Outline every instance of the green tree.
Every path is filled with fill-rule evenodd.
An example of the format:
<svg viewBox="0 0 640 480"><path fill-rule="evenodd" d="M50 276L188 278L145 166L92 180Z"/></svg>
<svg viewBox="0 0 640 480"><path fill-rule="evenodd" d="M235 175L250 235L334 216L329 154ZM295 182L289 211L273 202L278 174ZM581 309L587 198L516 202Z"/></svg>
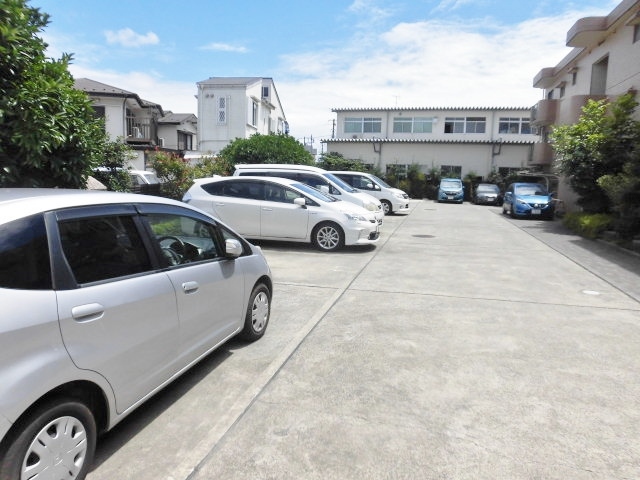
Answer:
<svg viewBox="0 0 640 480"><path fill-rule="evenodd" d="M99 169L93 172L92 175L110 190L115 191L130 191L132 186L131 183L131 178L128 172L127 165L131 159L133 154L131 147L119 138L117 141L110 141L105 139L101 149L102 154Z"/></svg>
<svg viewBox="0 0 640 480"><path fill-rule="evenodd" d="M365 167L360 161L346 158L340 153L334 152L322 154L317 166L326 170L339 171L366 171Z"/></svg>
<svg viewBox="0 0 640 480"><path fill-rule="evenodd" d="M610 104L605 100L595 101L590 99L582 110L582 114L576 124L557 126L552 129L551 138L557 157L557 170L568 178L570 186L578 195L577 203L588 213L606 213L610 210L611 202L605 191L598 183L599 178L608 174L617 174L621 172L624 162L624 158L611 154L619 150L619 140L617 136L622 125L619 119L609 115Z"/></svg>
<svg viewBox="0 0 640 480"><path fill-rule="evenodd" d="M86 94L74 88L73 79L68 71L71 55L64 54L59 61L45 57L46 43L37 36L49 22L49 16L36 8L28 7L25 0L0 0L0 186L53 187L84 188L93 166L99 165L100 149L106 139L102 122L95 117L90 101Z"/></svg>
<svg viewBox="0 0 640 480"><path fill-rule="evenodd" d="M303 145L292 137L284 134L268 135L254 134L250 138L246 139L237 138L219 152L219 157L233 165L240 163L273 163L296 164L303 164L314 165L314 157L305 149Z"/></svg>
<svg viewBox="0 0 640 480"><path fill-rule="evenodd" d="M165 197L181 200L184 194L191 186L194 176L194 170L186 160L172 153L157 151L151 155L150 165L155 171L157 176L162 182L162 193Z"/></svg>
<svg viewBox="0 0 640 480"><path fill-rule="evenodd" d="M597 183L606 193L612 204L612 209L617 217L613 226L623 239L631 239L636 235L640 234L640 122L634 119L633 115L638 106L638 102L628 94L620 97L616 102L611 104L610 128L612 133L603 147L603 156L607 159L613 159L614 166L622 165L618 172L614 167L609 173L598 178Z"/></svg>
<svg viewBox="0 0 640 480"><path fill-rule="evenodd" d="M193 178L204 178L211 177L215 175L226 176L232 175L235 167L228 161L220 157L208 156L204 156L193 168Z"/></svg>

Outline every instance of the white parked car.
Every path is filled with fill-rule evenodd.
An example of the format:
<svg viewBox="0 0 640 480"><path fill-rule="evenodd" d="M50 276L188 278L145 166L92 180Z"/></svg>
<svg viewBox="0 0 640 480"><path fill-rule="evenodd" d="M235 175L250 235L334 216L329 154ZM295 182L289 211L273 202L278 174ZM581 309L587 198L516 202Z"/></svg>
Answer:
<svg viewBox="0 0 640 480"><path fill-rule="evenodd" d="M356 189L346 183L331 172L314 166L291 164L237 164L235 167L234 176L262 176L287 178L305 184L329 194L341 200L349 202L362 207L369 211L373 212L380 226L383 224L384 212L381 202L377 198Z"/></svg>
<svg viewBox="0 0 640 480"><path fill-rule="evenodd" d="M311 243L320 250L331 251L339 249L345 245L372 244L379 239L379 225L374 213L352 203L343 201L300 182L278 177L259 177L236 176L198 179L183 197L183 201L208 212L226 223L247 238Z"/></svg>
<svg viewBox="0 0 640 480"><path fill-rule="evenodd" d="M364 192L380 200L382 204L385 215L409 211L409 195L402 190L392 187L378 177L369 173L354 171L331 171L331 173L355 188Z"/></svg>

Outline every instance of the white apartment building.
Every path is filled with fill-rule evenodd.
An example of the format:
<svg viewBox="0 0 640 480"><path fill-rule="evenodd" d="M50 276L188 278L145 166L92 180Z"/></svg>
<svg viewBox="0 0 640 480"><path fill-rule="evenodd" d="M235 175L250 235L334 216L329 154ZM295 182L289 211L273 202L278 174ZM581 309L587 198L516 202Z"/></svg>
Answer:
<svg viewBox="0 0 640 480"><path fill-rule="evenodd" d="M392 170L401 175L411 165L418 165L424 174L437 169L444 175L463 177L471 173L484 177L494 171L506 174L527 168L531 162L533 146L540 138L531 130L530 120L531 107L515 108L397 108L332 109L337 114L335 133L331 139L323 139L327 153L341 153L345 158L358 160L385 173Z"/></svg>
<svg viewBox="0 0 640 480"><path fill-rule="evenodd" d="M640 0L623 0L608 16L583 18L578 20L567 33L566 44L574 49L554 67L543 68L534 78L532 86L543 89L543 99L537 103L532 112L532 125L540 132L542 142L534 146L532 164L546 171L553 171L554 153L548 141L548 135L553 125L576 123L582 112L582 108L589 99L599 100L604 99L613 100L620 95L630 92L636 94L640 86ZM568 210L572 210L575 197L569 186L562 181L558 190L559 198L564 199Z"/></svg>
<svg viewBox="0 0 640 480"><path fill-rule="evenodd" d="M213 77L197 83L198 123L198 151L206 155L213 155L218 153L233 140L237 138L248 138L255 134L283 134L289 131L287 121L272 78L257 77Z"/></svg>

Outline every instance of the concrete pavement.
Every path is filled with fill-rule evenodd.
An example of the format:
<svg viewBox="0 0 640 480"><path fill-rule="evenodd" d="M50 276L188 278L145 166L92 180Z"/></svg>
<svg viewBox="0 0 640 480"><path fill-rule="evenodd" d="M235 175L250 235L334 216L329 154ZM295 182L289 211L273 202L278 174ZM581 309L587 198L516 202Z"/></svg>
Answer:
<svg viewBox="0 0 640 480"><path fill-rule="evenodd" d="M413 201L409 215L387 217L381 241L375 248L355 248L329 255L300 244L262 244L277 281L270 325L266 337L251 346L234 342L217 352L102 440L95 469L88 479L383 479L640 479L640 258L570 235L556 222L512 220L501 215L499 208Z"/></svg>

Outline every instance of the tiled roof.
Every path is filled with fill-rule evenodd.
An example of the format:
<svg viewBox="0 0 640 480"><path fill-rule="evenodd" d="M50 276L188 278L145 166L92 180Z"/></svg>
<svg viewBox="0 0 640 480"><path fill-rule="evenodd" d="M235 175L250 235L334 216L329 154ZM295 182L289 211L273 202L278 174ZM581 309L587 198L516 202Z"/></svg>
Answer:
<svg viewBox="0 0 640 480"><path fill-rule="evenodd" d="M181 113L165 112L168 113L157 121L160 123L165 123L165 124L169 123L178 124L190 120L190 117L193 117L193 121L197 121L197 117L195 115L187 113Z"/></svg>
<svg viewBox="0 0 640 480"><path fill-rule="evenodd" d="M444 144L493 144L497 143L506 144L521 144L525 145L538 143L538 141L532 140L503 140L479 139L475 140L467 139L409 139L387 138L360 138L356 139L346 138L333 138L331 139L320 139L322 143L378 143L421 143Z"/></svg>
<svg viewBox="0 0 640 480"><path fill-rule="evenodd" d="M347 112L354 111L352 112L365 111L474 111L483 110L496 111L519 110L531 110L532 106L520 107L509 107L503 106L501 107L377 107L379 108L367 107L341 108L332 108L331 112Z"/></svg>
<svg viewBox="0 0 640 480"><path fill-rule="evenodd" d="M74 80L74 85L77 90L81 90L90 93L100 94L114 96L138 96L134 93L86 78L78 78Z"/></svg>

